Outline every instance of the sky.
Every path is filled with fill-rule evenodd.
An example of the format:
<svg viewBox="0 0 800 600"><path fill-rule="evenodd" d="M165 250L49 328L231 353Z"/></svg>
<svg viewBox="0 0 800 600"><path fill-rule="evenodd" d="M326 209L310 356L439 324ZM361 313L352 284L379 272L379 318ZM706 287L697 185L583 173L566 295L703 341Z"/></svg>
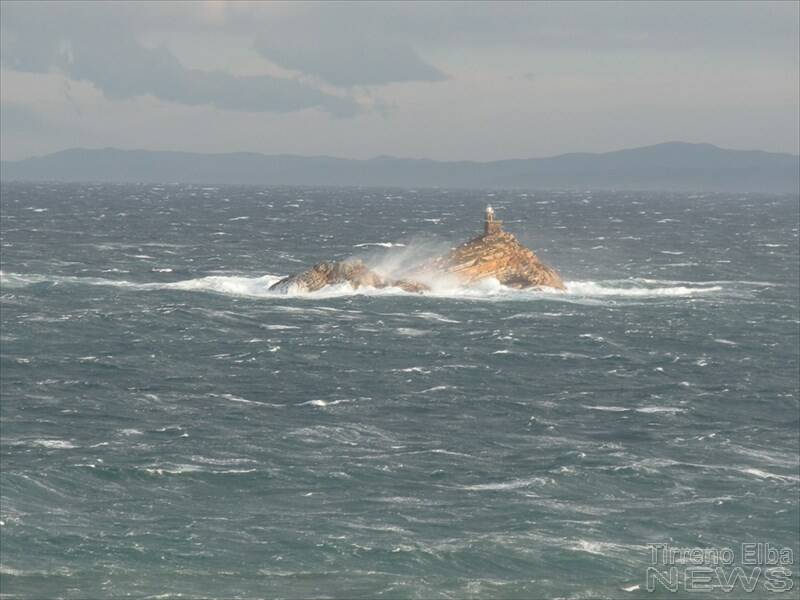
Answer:
<svg viewBox="0 0 800 600"><path fill-rule="evenodd" d="M119 2L10 2L0 2L0 155L7 161L78 147L108 147L207 152L252 152L368 158L383 155L450 160L491 160L548 156L577 151L599 152L671 141L707 142L728 148L800 153L800 2L382 2Z"/></svg>

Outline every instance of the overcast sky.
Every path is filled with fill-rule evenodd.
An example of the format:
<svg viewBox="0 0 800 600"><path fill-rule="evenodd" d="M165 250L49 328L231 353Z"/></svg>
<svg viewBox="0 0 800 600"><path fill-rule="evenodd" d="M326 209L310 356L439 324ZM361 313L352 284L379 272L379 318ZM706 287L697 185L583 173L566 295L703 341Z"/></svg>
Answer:
<svg viewBox="0 0 800 600"><path fill-rule="evenodd" d="M725 147L798 153L800 141L800 2L550 3L403 3L121 2L5 2L0 3L1 81L0 151L3 159L15 159L75 147L117 147L215 152L248 151L366 158L378 155L481 160L544 156L573 151L604 151L674 140L709 142Z"/></svg>

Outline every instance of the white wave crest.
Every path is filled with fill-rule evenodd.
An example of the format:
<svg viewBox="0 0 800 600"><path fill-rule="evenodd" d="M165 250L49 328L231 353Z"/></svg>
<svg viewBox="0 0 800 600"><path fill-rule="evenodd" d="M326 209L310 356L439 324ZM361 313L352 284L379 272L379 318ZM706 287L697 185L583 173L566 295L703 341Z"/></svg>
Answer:
<svg viewBox="0 0 800 600"><path fill-rule="evenodd" d="M406 247L406 244L401 243L383 242L372 242L370 243L363 243L353 245L357 248L370 247L383 247L387 248L398 247Z"/></svg>
<svg viewBox="0 0 800 600"><path fill-rule="evenodd" d="M602 282L586 281L582 282L574 281L566 281L567 293L579 296L597 297L601 296L620 297L685 297L714 292L722 291L723 287L719 285L656 285L640 284L641 280L632 280L626 285L607 285ZM620 283L616 280L608 283Z"/></svg>
<svg viewBox="0 0 800 600"><path fill-rule="evenodd" d="M37 439L30 442L32 445L45 448L58 449L71 449L76 447L72 442L67 440L49 439Z"/></svg>
<svg viewBox="0 0 800 600"><path fill-rule="evenodd" d="M508 481L483 483L461 486L461 489L472 491L493 491L514 490L526 488L534 486L543 486L552 484L552 479L544 477L531 477L529 478L521 478Z"/></svg>
<svg viewBox="0 0 800 600"><path fill-rule="evenodd" d="M268 294L270 286L278 281L280 277L265 275L258 277L228 276L210 276L163 284L142 284L150 289L157 288L190 291L213 292L227 295L260 297Z"/></svg>

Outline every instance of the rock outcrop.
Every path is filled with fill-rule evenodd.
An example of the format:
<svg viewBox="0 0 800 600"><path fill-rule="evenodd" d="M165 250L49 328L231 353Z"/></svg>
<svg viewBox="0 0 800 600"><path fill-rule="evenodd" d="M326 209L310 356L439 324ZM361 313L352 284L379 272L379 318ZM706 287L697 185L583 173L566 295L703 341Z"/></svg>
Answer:
<svg viewBox="0 0 800 600"><path fill-rule="evenodd" d="M461 285L470 285L484 279L493 278L507 286L517 288L550 288L564 290L565 286L557 272L543 263L532 251L521 244L513 234L503 231L501 221L495 219L493 209L487 207L484 234L473 239L452 250L446 255L429 260L406 270L397 277L381 275L359 260L319 263L307 271L284 278L272 286L270 290L287 291L315 291L330 285L348 283L355 289L366 287L378 288L397 287L410 292L423 292L431 290L431 283L441 278L450 279Z"/></svg>
<svg viewBox="0 0 800 600"><path fill-rule="evenodd" d="M564 290L565 286L557 272L542 262L532 251L521 244L513 234L499 230L475 238L455 249L445 256L434 260L426 269L448 273L457 277L459 281L466 285L488 278L497 279L501 284L515 288L547 287Z"/></svg>
<svg viewBox="0 0 800 600"><path fill-rule="evenodd" d="M270 290L312 292L327 286L348 283L355 289L362 287L380 288L391 287L397 287L410 292L422 292L431 289L426 285L420 282L403 279L392 279L383 277L367 267L360 259L336 262L324 262L316 265L304 272L287 277L270 286Z"/></svg>

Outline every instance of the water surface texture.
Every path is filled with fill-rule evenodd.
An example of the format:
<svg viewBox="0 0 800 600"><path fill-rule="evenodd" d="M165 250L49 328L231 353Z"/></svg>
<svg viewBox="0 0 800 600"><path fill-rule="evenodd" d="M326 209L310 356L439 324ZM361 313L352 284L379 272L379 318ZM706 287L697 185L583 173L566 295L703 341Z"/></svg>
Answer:
<svg viewBox="0 0 800 600"><path fill-rule="evenodd" d="M7 183L2 186L2 476L0 575L3 598L207 597L522 597L619 598L643 592L652 542L691 547L735 547L746 541L798 549L798 199L778 196L457 191ZM568 293L511 291L492 284L422 296L390 290L357 293L341 288L298 297L268 293L269 283L321 260L360 256L377 263L455 245L480 231L485 204L492 203L508 228L564 276Z"/></svg>

